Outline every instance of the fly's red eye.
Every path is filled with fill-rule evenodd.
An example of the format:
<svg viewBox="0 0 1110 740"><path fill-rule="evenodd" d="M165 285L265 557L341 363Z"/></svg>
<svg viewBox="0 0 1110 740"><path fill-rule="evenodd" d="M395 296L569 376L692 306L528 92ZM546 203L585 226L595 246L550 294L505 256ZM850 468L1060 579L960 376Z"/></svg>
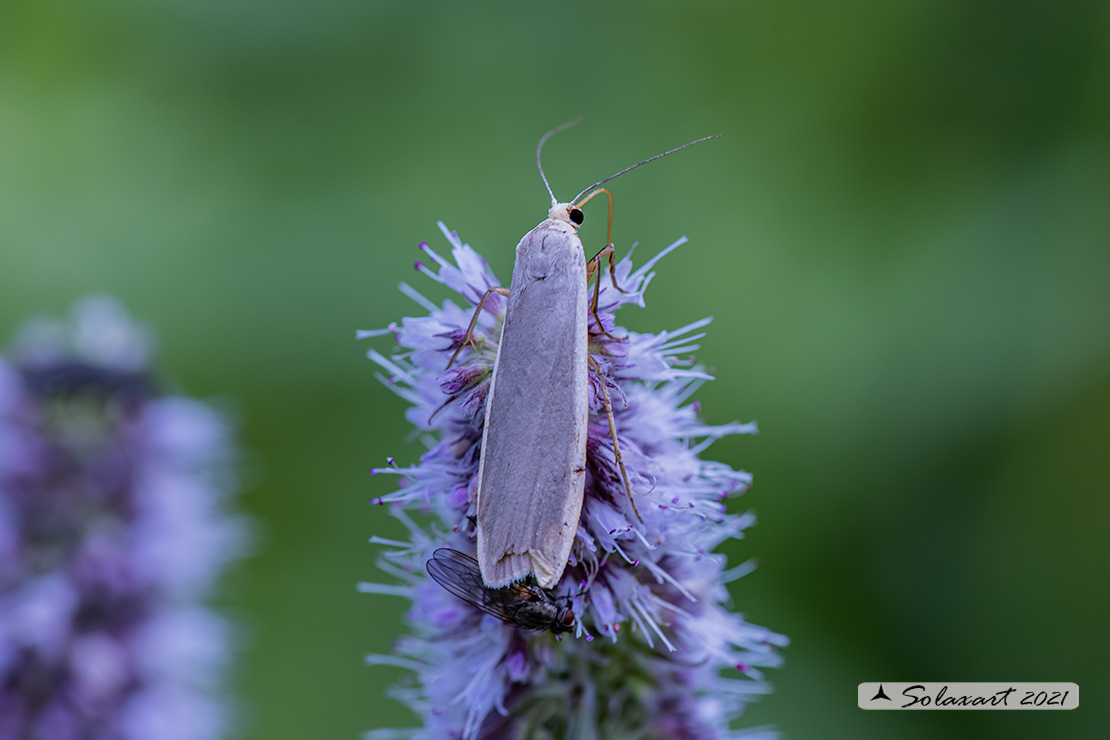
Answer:
<svg viewBox="0 0 1110 740"><path fill-rule="evenodd" d="M570 211L570 217L571 221L577 225L581 225L584 219L584 215L582 211L576 208L572 208Z"/></svg>

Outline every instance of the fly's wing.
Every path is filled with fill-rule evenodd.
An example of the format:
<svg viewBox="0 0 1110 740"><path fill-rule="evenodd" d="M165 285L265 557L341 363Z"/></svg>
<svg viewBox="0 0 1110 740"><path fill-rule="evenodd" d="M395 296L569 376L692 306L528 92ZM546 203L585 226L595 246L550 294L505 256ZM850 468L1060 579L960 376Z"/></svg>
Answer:
<svg viewBox="0 0 1110 740"><path fill-rule="evenodd" d="M426 566L431 577L447 591L482 611L506 622L513 622L513 617L505 607L503 600L492 598L490 590L484 585L477 560L459 552L445 547L435 551Z"/></svg>
<svg viewBox="0 0 1110 740"><path fill-rule="evenodd" d="M453 549L441 548L435 551L426 566L431 577L446 590L480 610L505 622L517 624L528 629L543 629L547 626L522 625L516 617L516 611L522 603L537 600L537 594L533 590L521 585L503 589L491 589L484 585L477 560Z"/></svg>
<svg viewBox="0 0 1110 740"><path fill-rule="evenodd" d="M539 585L547 590L556 586L566 565L578 525L585 478L585 451L588 405L586 265L581 242L570 223L549 219L528 233L518 245L506 316L487 405L478 483L477 550L484 584L496 588L521 580L533 572Z"/></svg>

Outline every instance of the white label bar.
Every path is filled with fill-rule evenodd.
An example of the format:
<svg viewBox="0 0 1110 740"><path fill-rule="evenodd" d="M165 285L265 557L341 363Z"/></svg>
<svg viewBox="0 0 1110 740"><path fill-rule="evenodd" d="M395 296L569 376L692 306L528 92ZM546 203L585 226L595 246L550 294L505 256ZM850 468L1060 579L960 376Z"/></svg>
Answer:
<svg viewBox="0 0 1110 740"><path fill-rule="evenodd" d="M858 685L858 706L862 709L898 710L909 709L1026 710L1068 710L1078 708L1079 692L1077 683L1051 682L865 682Z"/></svg>

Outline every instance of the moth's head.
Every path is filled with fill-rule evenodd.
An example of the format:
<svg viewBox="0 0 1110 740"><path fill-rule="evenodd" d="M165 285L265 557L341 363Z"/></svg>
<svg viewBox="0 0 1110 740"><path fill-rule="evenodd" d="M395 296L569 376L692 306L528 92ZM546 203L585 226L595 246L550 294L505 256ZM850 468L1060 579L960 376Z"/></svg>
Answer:
<svg viewBox="0 0 1110 740"><path fill-rule="evenodd" d="M571 224L577 229L582 223L584 219L583 212L573 203L556 203L549 211L548 218L563 221Z"/></svg>

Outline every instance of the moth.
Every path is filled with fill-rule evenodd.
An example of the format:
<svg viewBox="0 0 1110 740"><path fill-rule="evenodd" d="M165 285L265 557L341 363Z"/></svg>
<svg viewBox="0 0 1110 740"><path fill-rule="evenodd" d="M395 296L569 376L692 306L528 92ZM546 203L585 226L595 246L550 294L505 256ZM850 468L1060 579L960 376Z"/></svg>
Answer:
<svg viewBox="0 0 1110 740"><path fill-rule="evenodd" d="M497 589L533 576L540 588L551 589L558 583L567 565L581 512L585 482L590 366L601 375L601 367L588 356L589 312L596 318L602 259L607 259L611 279L616 288L614 248L612 241L612 195L601 185L639 166L716 136L706 137L639 162L583 190L569 202L558 202L543 171L540 155L547 138L578 121L573 121L544 134L536 149L537 166L552 201L547 217L518 242L510 288L490 288L481 298L463 340L447 366L472 339L475 325L486 301L492 293L508 296L505 317L487 398L477 485L477 557L484 586ZM581 207L601 192L609 196L609 243L588 262L577 231L584 219ZM633 511L636 507L621 456L606 380L600 382L617 464ZM596 276L592 301L587 283Z"/></svg>
<svg viewBox="0 0 1110 740"><path fill-rule="evenodd" d="M544 630L559 634L574 629L575 616L569 605L569 599L556 598L549 590L517 583L500 588L491 588L485 585L477 560L458 551L448 548L438 548L426 566L431 577L446 590L485 613L527 630Z"/></svg>

